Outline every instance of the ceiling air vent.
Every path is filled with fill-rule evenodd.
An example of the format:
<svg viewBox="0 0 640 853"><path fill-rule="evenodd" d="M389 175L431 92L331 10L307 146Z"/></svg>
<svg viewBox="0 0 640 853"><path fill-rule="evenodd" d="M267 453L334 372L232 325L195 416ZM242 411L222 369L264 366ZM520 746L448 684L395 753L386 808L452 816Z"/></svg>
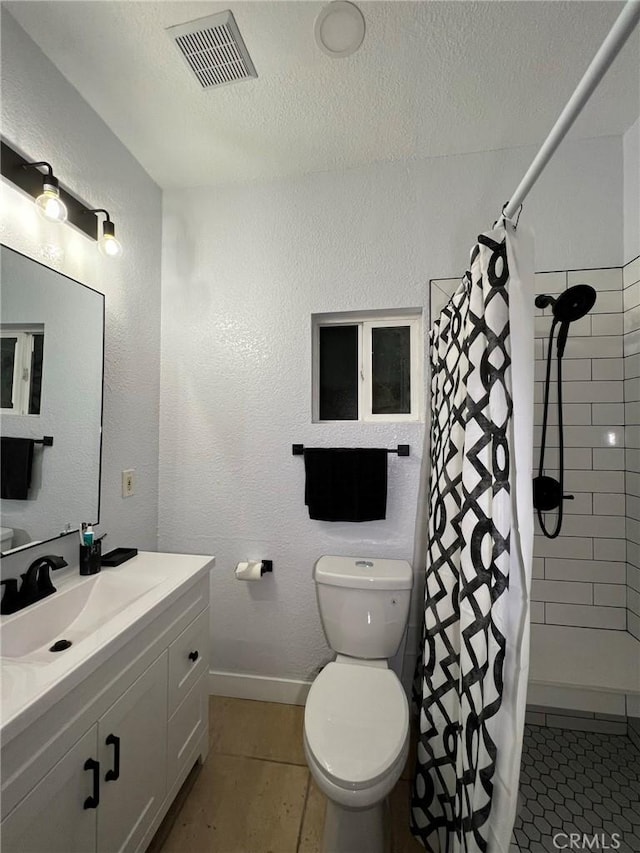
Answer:
<svg viewBox="0 0 640 853"><path fill-rule="evenodd" d="M174 41L203 88L223 85L258 76L231 11L225 11L220 13L183 24L167 28L167 32Z"/></svg>

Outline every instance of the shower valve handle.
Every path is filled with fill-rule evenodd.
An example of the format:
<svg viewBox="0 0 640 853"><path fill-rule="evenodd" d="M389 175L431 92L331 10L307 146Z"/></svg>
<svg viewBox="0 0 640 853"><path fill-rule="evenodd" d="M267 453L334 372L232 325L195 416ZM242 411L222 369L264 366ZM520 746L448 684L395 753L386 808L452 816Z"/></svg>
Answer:
<svg viewBox="0 0 640 853"><path fill-rule="evenodd" d="M564 494L561 490L561 485L558 479L541 475L533 479L533 500L534 508L543 512L554 510L559 508L563 500L574 500L574 495Z"/></svg>

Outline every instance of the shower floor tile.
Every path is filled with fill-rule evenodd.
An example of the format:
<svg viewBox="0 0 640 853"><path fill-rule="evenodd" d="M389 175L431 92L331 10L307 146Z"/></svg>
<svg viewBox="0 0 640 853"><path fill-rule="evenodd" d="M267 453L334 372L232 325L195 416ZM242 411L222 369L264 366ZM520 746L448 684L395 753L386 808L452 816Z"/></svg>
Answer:
<svg viewBox="0 0 640 853"><path fill-rule="evenodd" d="M640 752L626 736L593 733L526 725L522 756L518 815L515 822L511 852L556 853L560 850L618 850L622 853L640 853Z"/></svg>

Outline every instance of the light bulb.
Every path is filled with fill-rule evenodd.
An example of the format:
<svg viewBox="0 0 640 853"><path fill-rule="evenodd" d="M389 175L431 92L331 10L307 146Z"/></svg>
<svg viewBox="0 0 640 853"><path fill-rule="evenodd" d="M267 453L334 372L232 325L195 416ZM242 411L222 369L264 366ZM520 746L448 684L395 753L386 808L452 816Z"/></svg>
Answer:
<svg viewBox="0 0 640 853"><path fill-rule="evenodd" d="M45 181L43 185L43 192L36 198L35 203L38 211L42 217L50 221L65 221L67 218L67 207L61 199L58 187Z"/></svg>
<svg viewBox="0 0 640 853"><path fill-rule="evenodd" d="M98 240L98 248L101 254L107 257L112 258L119 257L123 251L120 243L115 236L115 226L111 219L107 210L99 208L86 210L87 213L100 214L104 214L105 218L102 224L102 235Z"/></svg>
<svg viewBox="0 0 640 853"><path fill-rule="evenodd" d="M119 257L122 253L122 247L119 241L115 237L114 235L108 234L104 234L99 243L99 251L104 255L108 257Z"/></svg>
<svg viewBox="0 0 640 853"><path fill-rule="evenodd" d="M102 237L99 241L99 251L104 255L108 257L119 257L122 253L122 248L120 243L115 237L115 228L114 224L110 219L107 213L107 217L102 226L103 230Z"/></svg>

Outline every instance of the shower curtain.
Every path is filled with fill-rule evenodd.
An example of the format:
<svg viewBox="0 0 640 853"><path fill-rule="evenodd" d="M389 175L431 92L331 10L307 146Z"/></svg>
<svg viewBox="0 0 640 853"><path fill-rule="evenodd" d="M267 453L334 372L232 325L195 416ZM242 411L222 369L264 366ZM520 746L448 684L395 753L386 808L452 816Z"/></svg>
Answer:
<svg viewBox="0 0 640 853"><path fill-rule="evenodd" d="M411 829L427 850L436 853L507 853L515 815L528 673L529 641L529 595L533 544L532 469L533 425L533 244L529 234L502 217L491 231L480 235L471 255L470 269L432 328L430 339L431 377L431 463L424 616L414 694L420 710L417 763L412 795Z"/></svg>

